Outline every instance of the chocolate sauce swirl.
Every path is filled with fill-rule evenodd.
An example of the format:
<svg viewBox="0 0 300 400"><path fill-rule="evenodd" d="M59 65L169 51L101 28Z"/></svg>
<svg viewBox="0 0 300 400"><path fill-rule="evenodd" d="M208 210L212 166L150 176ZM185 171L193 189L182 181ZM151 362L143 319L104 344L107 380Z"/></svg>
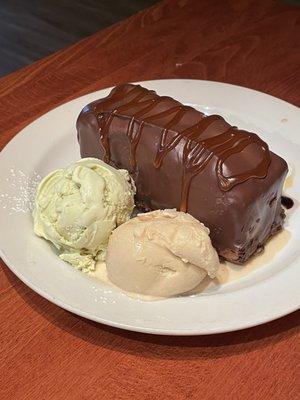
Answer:
<svg viewBox="0 0 300 400"><path fill-rule="evenodd" d="M217 158L215 170L221 190L226 191L251 178L264 178L267 174L271 159L269 149L266 143L255 134L241 130L226 124L226 129L215 136L205 138L205 132L213 124L224 120L221 116L215 115L207 116L199 112L200 121L193 125L179 131L174 128L182 120L191 107L179 104L168 108L162 111L157 111L157 106L169 97L159 96L139 85L135 86L122 85L116 87L107 98L103 99L96 107L100 138L105 153L104 162L110 162L110 149L109 136L110 128L115 116L130 116L126 132L130 145L130 162L133 173L137 168L136 154L138 146L145 124L156 124L162 128L153 164L155 168L160 168L167 154L179 144L185 138L182 156L183 172L182 181L180 210L186 212L188 208L188 199L191 182L194 176L202 172L213 157ZM262 158L257 166L245 172L226 177L223 172L223 165L226 159L242 151L251 144L256 144L261 148Z"/></svg>

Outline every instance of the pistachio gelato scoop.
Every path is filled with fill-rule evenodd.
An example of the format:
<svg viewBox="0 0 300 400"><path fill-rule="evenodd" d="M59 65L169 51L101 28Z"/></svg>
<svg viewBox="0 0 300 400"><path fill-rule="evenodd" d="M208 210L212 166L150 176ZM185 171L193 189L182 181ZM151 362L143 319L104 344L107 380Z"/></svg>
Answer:
<svg viewBox="0 0 300 400"><path fill-rule="evenodd" d="M70 263L76 268L86 272L94 270L97 259L104 259L109 236L115 228L129 219L134 207L134 200L135 188L126 170L118 170L97 159L91 158L84 158L66 168L53 171L42 180L38 188L35 201L35 208L33 213L34 221L34 231L37 235L51 241L58 250L60 258Z"/></svg>

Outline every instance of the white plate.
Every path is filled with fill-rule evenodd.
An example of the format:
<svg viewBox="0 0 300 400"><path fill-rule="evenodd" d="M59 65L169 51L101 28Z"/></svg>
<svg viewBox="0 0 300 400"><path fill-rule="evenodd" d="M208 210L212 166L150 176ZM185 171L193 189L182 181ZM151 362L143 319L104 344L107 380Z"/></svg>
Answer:
<svg viewBox="0 0 300 400"><path fill-rule="evenodd" d="M36 183L40 178L54 169L63 167L80 158L76 136L75 121L82 107L92 101L108 94L111 89L106 89L76 99L49 112L22 130L3 150L0 157L0 185L1 255L8 266L21 280L35 291L52 302L72 312L95 321L125 329L158 334L187 335L220 333L254 326L277 318L296 310L300 303L299 279L300 273L300 212L297 204L288 215L286 226L292 236L287 244L270 262L239 280L217 287L206 289L201 295L193 297L180 297L150 302L133 299L116 289L76 271L57 257L47 243L33 234L30 209ZM142 82L144 86L155 90L162 95L169 95L208 113L218 113L226 117L229 122L242 128L258 132L269 144L271 149L286 159L294 169L294 182L287 195L300 199L300 138L299 134L300 120L299 110L294 106L268 95L245 88L214 82L191 80L159 80Z"/></svg>

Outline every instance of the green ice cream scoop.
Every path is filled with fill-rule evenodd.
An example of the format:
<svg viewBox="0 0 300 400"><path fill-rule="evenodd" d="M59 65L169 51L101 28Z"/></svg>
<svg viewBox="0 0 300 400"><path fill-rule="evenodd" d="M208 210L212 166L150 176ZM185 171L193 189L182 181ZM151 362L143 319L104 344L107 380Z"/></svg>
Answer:
<svg viewBox="0 0 300 400"><path fill-rule="evenodd" d="M59 251L59 257L68 262L77 268L86 272L94 270L96 261L104 258L109 236L115 228L129 219L134 207L134 200L135 188L126 170L118 170L97 159L91 158L84 158L64 169L55 170L44 178L38 187L33 215L34 219L34 233L52 242Z"/></svg>

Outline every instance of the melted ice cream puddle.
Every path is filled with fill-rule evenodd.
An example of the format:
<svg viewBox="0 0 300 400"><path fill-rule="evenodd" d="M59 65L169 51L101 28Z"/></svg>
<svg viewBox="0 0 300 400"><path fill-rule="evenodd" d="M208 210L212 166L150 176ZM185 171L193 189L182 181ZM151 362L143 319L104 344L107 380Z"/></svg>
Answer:
<svg viewBox="0 0 300 400"><path fill-rule="evenodd" d="M227 262L221 264L216 278L219 284L223 284L231 282L242 278L261 267L266 265L275 258L276 254L282 250L288 242L291 236L291 234L288 230L284 229L268 241L263 252L251 258L248 262L243 265L237 265Z"/></svg>
<svg viewBox="0 0 300 400"><path fill-rule="evenodd" d="M275 258L278 253L284 248L290 239L291 234L288 230L284 229L273 237L265 246L264 251L251 259L251 260L243 265L237 265L227 262L220 264L220 268L217 274L217 278L213 280L206 278L193 290L183 295L177 297L196 295L200 295L209 284L216 287L220 285L227 284L242 278L248 275L254 271L266 265ZM105 262L98 262L98 263L94 272L89 273L89 275L105 283L115 287L109 280L107 275ZM159 297L147 296L139 294L126 292L117 287L117 289L121 292L136 300L143 301L152 301L164 299Z"/></svg>
<svg viewBox="0 0 300 400"><path fill-rule="evenodd" d="M286 190L294 186L293 185L293 184L295 176L295 169L294 165L289 164L288 167L289 169L288 174L285 180L283 188L283 194L284 194Z"/></svg>

